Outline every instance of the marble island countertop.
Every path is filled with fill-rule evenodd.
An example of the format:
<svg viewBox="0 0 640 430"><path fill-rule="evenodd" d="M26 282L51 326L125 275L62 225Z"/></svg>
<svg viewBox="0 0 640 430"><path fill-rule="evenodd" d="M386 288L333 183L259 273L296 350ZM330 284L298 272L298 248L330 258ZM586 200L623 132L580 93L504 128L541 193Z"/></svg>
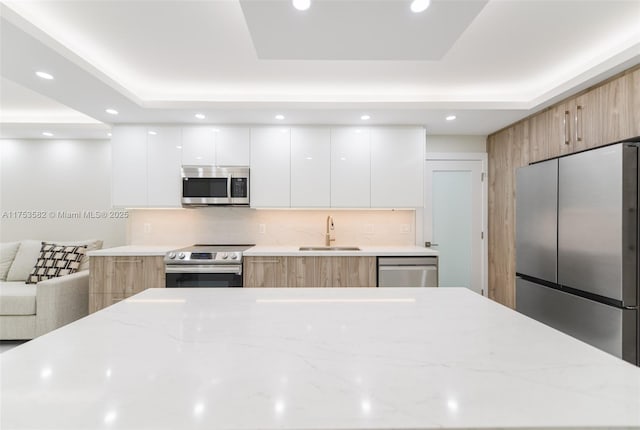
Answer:
<svg viewBox="0 0 640 430"><path fill-rule="evenodd" d="M0 429L95 429L291 429L580 428L640 428L640 369L465 289L324 289L151 289L0 355Z"/></svg>

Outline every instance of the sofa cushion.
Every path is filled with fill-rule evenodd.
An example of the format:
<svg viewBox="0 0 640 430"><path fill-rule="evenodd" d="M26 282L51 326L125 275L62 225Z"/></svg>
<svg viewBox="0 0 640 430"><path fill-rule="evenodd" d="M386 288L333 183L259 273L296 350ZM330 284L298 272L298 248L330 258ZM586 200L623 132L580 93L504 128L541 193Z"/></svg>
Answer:
<svg viewBox="0 0 640 430"><path fill-rule="evenodd" d="M37 289L35 285L27 285L23 282L6 282L0 282L0 315L4 316L9 315L36 315L36 291Z"/></svg>
<svg viewBox="0 0 640 430"><path fill-rule="evenodd" d="M86 252L102 249L103 244L103 240L93 239L78 241L73 241L63 242L57 241L54 243L61 245L79 246L86 245L87 247ZM79 271L85 270L89 270L89 256L85 254L80 265Z"/></svg>
<svg viewBox="0 0 640 430"><path fill-rule="evenodd" d="M33 269L39 257L43 240L22 240L18 251L6 277L6 281L25 281ZM87 245L87 252L92 250L101 249L103 245L103 241L95 239L79 241L55 242L58 244L76 246ZM89 257L85 254L81 263L79 270L89 270Z"/></svg>
<svg viewBox="0 0 640 430"><path fill-rule="evenodd" d="M11 242L7 243L0 243L0 281L5 281L10 268L13 261L19 248L20 242Z"/></svg>
<svg viewBox="0 0 640 430"><path fill-rule="evenodd" d="M27 284L33 284L45 280L59 277L71 274L78 271L82 259L86 253L87 246L66 246L43 242L42 244L40 255L34 267L26 281Z"/></svg>
<svg viewBox="0 0 640 430"><path fill-rule="evenodd" d="M38 240L22 240L20 244L14 260L8 272L6 280L9 281L20 281L24 282L27 278L37 261L43 241Z"/></svg>

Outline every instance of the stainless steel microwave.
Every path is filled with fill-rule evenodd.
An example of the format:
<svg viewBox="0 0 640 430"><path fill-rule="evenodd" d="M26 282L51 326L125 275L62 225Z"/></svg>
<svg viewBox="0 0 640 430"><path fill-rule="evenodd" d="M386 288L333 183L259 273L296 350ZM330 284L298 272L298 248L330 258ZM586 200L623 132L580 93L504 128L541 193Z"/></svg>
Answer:
<svg viewBox="0 0 640 430"><path fill-rule="evenodd" d="M205 206L214 205L249 206L249 167L182 166L182 206Z"/></svg>

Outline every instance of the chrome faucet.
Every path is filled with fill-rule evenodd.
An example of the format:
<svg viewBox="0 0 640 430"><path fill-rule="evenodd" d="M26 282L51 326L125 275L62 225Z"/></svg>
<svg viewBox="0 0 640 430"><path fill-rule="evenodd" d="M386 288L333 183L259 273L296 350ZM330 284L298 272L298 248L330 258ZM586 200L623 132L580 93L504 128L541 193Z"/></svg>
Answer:
<svg viewBox="0 0 640 430"><path fill-rule="evenodd" d="M335 242L336 239L331 237L331 233L334 229L334 222L332 216L328 216L326 222L326 226L325 245L330 247L331 243L331 242Z"/></svg>

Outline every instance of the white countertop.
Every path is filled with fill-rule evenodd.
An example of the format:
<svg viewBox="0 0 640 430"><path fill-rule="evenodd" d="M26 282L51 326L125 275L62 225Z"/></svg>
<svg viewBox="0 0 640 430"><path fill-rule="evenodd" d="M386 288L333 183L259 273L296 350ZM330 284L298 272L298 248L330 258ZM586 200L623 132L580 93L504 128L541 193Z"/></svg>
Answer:
<svg viewBox="0 0 640 430"><path fill-rule="evenodd" d="M0 428L95 429L370 429L622 427L640 428L640 369L465 289L338 289L151 289L0 355Z"/></svg>
<svg viewBox="0 0 640 430"><path fill-rule="evenodd" d="M437 256L438 252L433 249L415 246L358 246L360 251L299 251L300 246L308 246L306 245L298 246L256 246L244 252L243 256L340 256ZM308 245L311 246L319 246L317 245Z"/></svg>
<svg viewBox="0 0 640 430"><path fill-rule="evenodd" d="M167 252L184 247L184 245L180 246L171 245L161 246L153 246L129 245L128 246L124 246L102 249L88 252L87 255L90 256L164 256Z"/></svg>
<svg viewBox="0 0 640 430"><path fill-rule="evenodd" d="M437 256L438 252L433 249L415 246L360 246L360 251L300 251L298 246L255 246L243 252L244 256L354 256ZM163 256L170 251L188 246L189 245L173 246L146 246L130 245L91 251L87 254L90 256Z"/></svg>

